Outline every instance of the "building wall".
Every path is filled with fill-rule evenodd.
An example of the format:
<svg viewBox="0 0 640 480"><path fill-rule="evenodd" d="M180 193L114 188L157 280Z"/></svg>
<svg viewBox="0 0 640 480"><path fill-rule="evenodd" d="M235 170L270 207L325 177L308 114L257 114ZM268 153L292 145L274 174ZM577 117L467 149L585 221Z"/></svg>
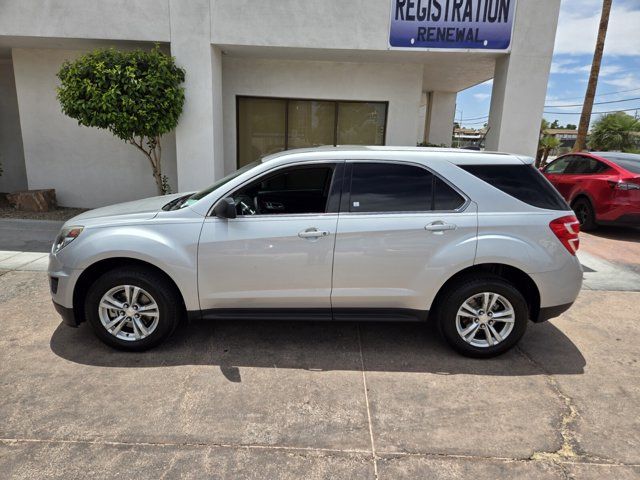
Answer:
<svg viewBox="0 0 640 480"><path fill-rule="evenodd" d="M59 103L56 98L57 72L64 60L74 58L84 52L73 50L42 49L13 49L13 57L28 185L30 189L55 188L59 204L63 206L80 207L94 207L156 195L156 189L149 163L145 156L134 147L126 144L104 130L78 126L76 121L62 114ZM176 169L175 136L169 133L163 140L163 167L173 188L176 189Z"/></svg>
<svg viewBox="0 0 640 480"><path fill-rule="evenodd" d="M166 0L13 0L0 0L0 31L2 35L22 37L48 37L57 38L157 41L169 42L170 38L169 13L169 4Z"/></svg>
<svg viewBox="0 0 640 480"><path fill-rule="evenodd" d="M227 56L223 58L222 80L225 174L236 169L236 95L318 99L349 100L390 101L387 120L386 145L415 146L422 85L422 66L399 64L370 64L275 60L247 58L235 58Z"/></svg>
<svg viewBox="0 0 640 480"><path fill-rule="evenodd" d="M26 189L27 182L21 133L13 68L11 61L7 60L0 60L0 162L3 172L0 178L0 192L9 192Z"/></svg>
<svg viewBox="0 0 640 480"><path fill-rule="evenodd" d="M307 48L384 50L388 50L388 30L391 7L391 0L303 0L211 0L211 39L213 44L298 47Z"/></svg>

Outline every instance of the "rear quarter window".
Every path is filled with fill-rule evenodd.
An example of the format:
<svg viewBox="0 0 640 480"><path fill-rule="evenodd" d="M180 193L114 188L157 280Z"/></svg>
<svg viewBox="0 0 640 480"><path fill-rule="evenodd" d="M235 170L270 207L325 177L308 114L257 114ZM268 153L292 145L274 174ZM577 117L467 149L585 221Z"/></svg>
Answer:
<svg viewBox="0 0 640 480"><path fill-rule="evenodd" d="M494 187L523 202L533 206L546 209L563 211L570 210L569 206L557 191L544 177L540 172L530 165L463 165L459 167Z"/></svg>

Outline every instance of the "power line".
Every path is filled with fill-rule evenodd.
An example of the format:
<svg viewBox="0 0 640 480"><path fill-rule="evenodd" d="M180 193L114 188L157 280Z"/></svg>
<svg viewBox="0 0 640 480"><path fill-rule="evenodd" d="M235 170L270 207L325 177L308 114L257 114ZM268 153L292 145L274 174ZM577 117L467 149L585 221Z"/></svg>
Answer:
<svg viewBox="0 0 640 480"><path fill-rule="evenodd" d="M640 99L640 97L633 97L635 98L630 98L626 99L609 101L601 102L596 102L592 105L599 105L616 103L620 103L629 101L638 100ZM581 106L584 104L566 104L562 105L546 105L543 107L548 108L555 108L572 107Z"/></svg>
<svg viewBox="0 0 640 480"><path fill-rule="evenodd" d="M640 110L640 107L636 107L634 108L624 109L609 111L592 112L591 115L604 114L608 114L621 112L634 111ZM583 113L581 112L552 112L544 111L543 113L547 114L558 115L558 114L563 115L580 115Z"/></svg>
<svg viewBox="0 0 640 480"><path fill-rule="evenodd" d="M489 117L488 113L487 115L479 116L481 117L476 117L461 119L458 121L476 120L485 119Z"/></svg>
<svg viewBox="0 0 640 480"><path fill-rule="evenodd" d="M608 92L594 95L597 97L607 96L636 91L640 91L640 88L632 88L634 89L620 90L622 91ZM577 97L573 97L558 99L559 101L563 101L579 99L584 99L584 94L583 96Z"/></svg>

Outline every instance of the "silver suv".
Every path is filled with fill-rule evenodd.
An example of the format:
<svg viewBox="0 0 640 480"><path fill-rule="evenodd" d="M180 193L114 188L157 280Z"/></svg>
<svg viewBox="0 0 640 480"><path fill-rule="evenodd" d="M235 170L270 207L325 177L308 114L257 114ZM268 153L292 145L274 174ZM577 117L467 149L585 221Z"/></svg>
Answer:
<svg viewBox="0 0 640 480"><path fill-rule="evenodd" d="M559 315L573 304L582 284L582 269L575 255L578 245L578 223L571 209L528 159L507 154L421 148L356 147L300 150L277 154L246 166L200 192L152 198L88 211L66 222L52 248L49 270L53 300L65 323L74 326L87 320L104 343L126 350L143 350L157 345L175 329L183 318L213 319L326 320L436 321L446 341L463 355L491 357L510 349L523 336L529 319L537 323Z"/></svg>

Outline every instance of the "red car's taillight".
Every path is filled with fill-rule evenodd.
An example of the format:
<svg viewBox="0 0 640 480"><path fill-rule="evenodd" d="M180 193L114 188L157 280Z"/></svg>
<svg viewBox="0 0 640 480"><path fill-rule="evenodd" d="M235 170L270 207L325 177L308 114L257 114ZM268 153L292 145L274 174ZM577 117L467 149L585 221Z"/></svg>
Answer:
<svg viewBox="0 0 640 480"><path fill-rule="evenodd" d="M554 220L550 222L549 226L553 232L560 241L571 254L575 255L579 247L579 223L577 219L574 215L569 215Z"/></svg>

